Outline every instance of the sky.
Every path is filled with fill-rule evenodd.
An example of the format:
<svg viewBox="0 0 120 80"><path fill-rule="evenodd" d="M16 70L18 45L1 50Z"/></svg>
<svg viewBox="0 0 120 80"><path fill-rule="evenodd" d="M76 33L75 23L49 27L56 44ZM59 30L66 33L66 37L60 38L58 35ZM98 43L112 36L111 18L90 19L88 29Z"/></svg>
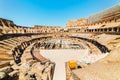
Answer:
<svg viewBox="0 0 120 80"><path fill-rule="evenodd" d="M16 24L22 26L30 27L34 27L34 25L38 25L53 26L60 26L65 27L68 21L69 20L73 20L81 18L85 18L89 17L89 16L104 10L109 8L119 3L120 3L120 0L0 0L0 18L4 18L10 20L11 20Z"/></svg>

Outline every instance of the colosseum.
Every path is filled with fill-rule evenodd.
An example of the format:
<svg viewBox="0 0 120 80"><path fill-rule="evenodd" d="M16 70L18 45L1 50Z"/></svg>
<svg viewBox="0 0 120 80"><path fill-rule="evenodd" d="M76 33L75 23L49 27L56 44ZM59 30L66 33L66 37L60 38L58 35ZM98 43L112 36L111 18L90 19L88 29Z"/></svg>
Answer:
<svg viewBox="0 0 120 80"><path fill-rule="evenodd" d="M87 18L82 18L74 20L69 20L66 26L66 28L63 28L59 26L53 26L35 25L34 27L30 27L20 26L14 23L13 21L1 18L0 19L0 80L120 80L120 6L119 4L115 6L114 6L96 14L92 15Z"/></svg>

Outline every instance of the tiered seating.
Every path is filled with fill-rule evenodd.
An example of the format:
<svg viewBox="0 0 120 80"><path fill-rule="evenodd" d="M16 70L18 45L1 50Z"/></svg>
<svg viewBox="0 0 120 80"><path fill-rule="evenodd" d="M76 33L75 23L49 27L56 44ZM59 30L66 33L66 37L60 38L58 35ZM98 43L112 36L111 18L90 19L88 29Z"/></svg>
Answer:
<svg viewBox="0 0 120 80"><path fill-rule="evenodd" d="M26 41L26 39L27 38L28 41L29 40L28 37L22 37L21 37L19 38L11 38L6 40L0 41L0 48L1 52L0 53L13 54L11 52L13 48L14 50L14 46L15 48L16 46L21 44L22 42Z"/></svg>
<svg viewBox="0 0 120 80"><path fill-rule="evenodd" d="M20 71L19 80L25 79L29 79L30 80L32 79L43 80L41 79L46 80L52 80L54 68L55 66L55 64L49 60L45 58L41 55L40 54L38 50L40 50L36 48L38 44L36 46L36 43L34 43L27 48L26 49L21 57L21 61L20 65L21 64L19 69ZM30 69L25 68L26 66Z"/></svg>
<svg viewBox="0 0 120 80"><path fill-rule="evenodd" d="M107 47L100 43L96 40L87 38L79 37L73 36L70 38L75 38L80 39L93 44L95 46L102 52L100 53L106 53L110 51ZM96 51L96 50L95 49L95 51Z"/></svg>
<svg viewBox="0 0 120 80"><path fill-rule="evenodd" d="M31 66L28 67L34 67L39 64L41 65L37 66L38 69L40 67L38 66L43 66L42 70L41 71L40 69L41 73L40 75L38 71L37 76L39 77L34 77L37 75L35 75L36 73L34 72L34 68L30 70L32 71L26 76L28 80L30 77L30 80L33 78L35 79L36 78L39 80L41 77L42 75L43 80L47 79L48 77L49 79L50 80L51 80L52 77L50 73L53 72L55 64L53 63L52 63L46 59L47 60L47 64L45 60L43 60L43 57L38 57L37 59L37 56L36 59L38 60L33 60L33 56L32 57L31 50L33 45L30 45L36 41L37 37L41 37L39 36L34 37L36 36L33 37L36 39L32 39L32 37L26 37L28 36L24 37L26 36L23 37L16 37L2 40L1 42L0 40L0 51L1 49L0 56L0 79L4 80L8 80L8 77L11 80L23 80L23 78L22 77L23 76L22 72L24 64L26 65L27 63ZM25 70L24 72L26 72ZM31 47L28 47L29 46ZM36 56L36 53L35 55ZM35 56L34 58L35 59ZM34 64L35 63L37 64ZM33 73L35 74L32 74ZM22 76L21 75L22 73Z"/></svg>
<svg viewBox="0 0 120 80"><path fill-rule="evenodd" d="M120 25L120 22L113 22L105 24L104 28L105 27L107 28L110 27L115 27Z"/></svg>
<svg viewBox="0 0 120 80"><path fill-rule="evenodd" d="M12 64L8 61L9 62L5 61L3 63L3 60L0 64L0 80L17 80L18 79L19 71L16 70L12 68Z"/></svg>
<svg viewBox="0 0 120 80"><path fill-rule="evenodd" d="M1 41L0 42L0 80L2 79L3 80L9 80L7 79L12 80L18 80L19 71L13 68L12 67L14 62L14 58L12 54L13 54L12 49L13 51L14 47L17 47L15 46L22 44L20 43L25 41L25 37L20 37L22 38L11 38Z"/></svg>

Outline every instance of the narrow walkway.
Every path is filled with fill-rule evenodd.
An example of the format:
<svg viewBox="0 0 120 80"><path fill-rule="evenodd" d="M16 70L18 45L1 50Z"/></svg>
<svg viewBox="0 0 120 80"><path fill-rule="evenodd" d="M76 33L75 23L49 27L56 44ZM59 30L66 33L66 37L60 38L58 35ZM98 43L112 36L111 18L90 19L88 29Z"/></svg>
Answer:
<svg viewBox="0 0 120 80"><path fill-rule="evenodd" d="M74 60L81 60L79 59L83 57L83 54L85 54L89 51L86 49L82 50L78 49L80 50L76 49L60 49L58 50L42 50L41 49L40 54L49 59L52 61L54 61L56 64L54 73L53 80L66 80L66 75L65 66L65 62L66 62L73 59Z"/></svg>
<svg viewBox="0 0 120 80"><path fill-rule="evenodd" d="M24 51L22 56L21 57L21 63L27 62L26 61L27 58L32 58L32 56L30 52L31 49L34 44L35 43L32 44L25 49L25 51Z"/></svg>

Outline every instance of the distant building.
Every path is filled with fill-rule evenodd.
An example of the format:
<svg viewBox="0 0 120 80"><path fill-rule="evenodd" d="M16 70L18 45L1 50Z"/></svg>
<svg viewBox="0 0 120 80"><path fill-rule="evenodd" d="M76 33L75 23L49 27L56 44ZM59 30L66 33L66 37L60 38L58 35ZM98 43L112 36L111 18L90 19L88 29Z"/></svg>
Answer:
<svg viewBox="0 0 120 80"><path fill-rule="evenodd" d="M77 28L81 28L81 25L87 24L87 19L85 18L79 18L81 19L73 20L69 20L66 26L66 29Z"/></svg>
<svg viewBox="0 0 120 80"><path fill-rule="evenodd" d="M111 29L111 27L116 27L120 25L120 4L118 4L112 7L102 11L102 12L97 13L88 17L88 19L83 18L75 20L69 20L66 26L66 29L69 30L76 30L85 31L83 30L88 31L88 29L92 29L105 28L110 28L109 30L104 30L107 31L113 31L113 29ZM115 30L119 31L119 29L117 29ZM94 31L98 31L96 30L91 30ZM101 31L103 31L102 29Z"/></svg>
<svg viewBox="0 0 120 80"><path fill-rule="evenodd" d="M34 28L35 29L37 30L37 33L48 33L59 32L62 28L59 26L47 26L35 25Z"/></svg>

